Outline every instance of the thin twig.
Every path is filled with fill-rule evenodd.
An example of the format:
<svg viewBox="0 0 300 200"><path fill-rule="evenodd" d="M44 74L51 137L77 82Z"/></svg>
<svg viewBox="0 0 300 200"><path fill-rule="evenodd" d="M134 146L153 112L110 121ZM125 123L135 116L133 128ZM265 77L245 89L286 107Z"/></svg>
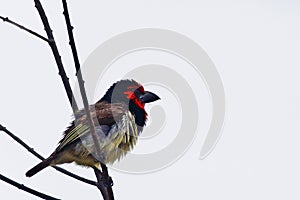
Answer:
<svg viewBox="0 0 300 200"><path fill-rule="evenodd" d="M16 182L0 174L0 180L4 181L5 182L18 188L19 189L27 192L43 199L52 200L60 200L58 199L45 194L32 189L22 184Z"/></svg>
<svg viewBox="0 0 300 200"><path fill-rule="evenodd" d="M77 59L76 63L77 62L76 66L77 76L79 83L81 93L84 105L87 115L87 119L90 125L90 130L92 134L93 138L97 150L96 152L96 156L99 149L100 151L100 146L98 138L97 139L98 136L95 131L94 125L89 111L89 105L87 99L87 98L84 87L84 83L80 70L80 66L78 57L76 52ZM64 72L64 70L55 42L49 23L43 8L39 0L34 0L35 4L35 8L36 7L38 11L44 26L46 32L48 37L52 42L48 44L50 45L57 62L57 64L60 70ZM73 94L71 88L70 88L65 85L70 83L68 81L66 82L62 75L62 79L70 102L74 113L78 109L74 109L74 105L70 99L70 94ZM113 199L113 195L111 187L108 187L107 190L109 194L107 199ZM103 165L103 170L102 168L105 177L109 177L106 165L101 164L101 166ZM107 180L101 180L109 182L109 178L105 179ZM100 183L98 183L98 187L100 187ZM70 25L71 29L73 28ZM74 45L75 47L75 43L73 43ZM58 60L56 59L59 58Z"/></svg>
<svg viewBox="0 0 300 200"><path fill-rule="evenodd" d="M84 85L84 81L82 75L80 67L80 64L74 39L73 32L73 27L71 24L70 18L69 14L66 0L62 0L64 10L63 13L64 14L68 32L69 39L69 43L72 51L74 61L79 85L84 107L89 125L90 130L96 150L95 155L96 153L96 158L99 158L98 154L101 150L100 145L100 140L98 135L95 130L95 126L92 119L89 108L89 105ZM100 190L104 199L107 200L112 200L114 199L113 192L111 186L111 185L106 186L110 179L106 165L104 163L100 162L101 163L102 175L103 178L99 179L100 173L99 175L99 170L94 169L98 182L98 187ZM103 188L100 187L103 186Z"/></svg>
<svg viewBox="0 0 300 200"><path fill-rule="evenodd" d="M41 160L44 160L44 157L37 153L34 149L29 146L18 137L11 132L5 127L0 124L0 131L2 131L4 132L12 138L26 149L31 153ZM54 168L58 171L78 180L83 182L94 186L98 186L97 182L87 179L72 173L62 168L55 166L51 166Z"/></svg>
<svg viewBox="0 0 300 200"><path fill-rule="evenodd" d="M64 69L58 49L47 18L43 8L39 0L34 0L35 4L44 26L48 39L33 31L9 19L4 17L0 17L3 21L14 25L26 31L47 42L51 48L59 71L59 75L60 75L64 85L70 103L74 113L79 109L74 98L72 90L69 83L69 79L66 74ZM70 41L70 45L74 47L72 49L73 55L76 55L76 58L74 57L77 75L84 104L87 115L87 118L90 125L90 129L94 140L95 145L97 150L100 150L100 146L92 119L90 115L88 102L84 87L84 83L80 69L79 59L78 58L74 41L74 38L70 40ZM107 177L107 183L109 180L109 176L106 165L101 163L103 174L98 170L95 170L96 176L99 183L83 178L56 166L54 168L59 171L76 179L95 186L99 188L106 189L107 194L103 195L104 199L110 200L114 199L112 191L111 186L105 186L105 179L102 178L104 173L104 178ZM20 139L7 130L6 128L0 125L0 130L4 131L20 144L24 147L30 152L41 160L45 160L41 155L34 151L34 149L30 147ZM71 41L73 41L72 45ZM75 49L75 53L73 50Z"/></svg>
<svg viewBox="0 0 300 200"><path fill-rule="evenodd" d="M35 36L49 43L50 41L50 40L39 34L38 33L27 28L22 25L19 24L11 20L7 17L4 17L0 16L0 20L1 19L5 22L9 23L16 26L21 29L26 31Z"/></svg>
<svg viewBox="0 0 300 200"><path fill-rule="evenodd" d="M60 54L59 53L54 37L52 33L52 30L49 24L47 17L43 8L40 1L38 0L34 0L36 9L37 9L43 24L49 40L50 40L49 44L54 55L57 66L58 66L59 74L60 75L64 86L67 93L68 98L72 108L74 114L78 109L78 107L74 97L73 94L69 81L69 78L68 78L64 69Z"/></svg>

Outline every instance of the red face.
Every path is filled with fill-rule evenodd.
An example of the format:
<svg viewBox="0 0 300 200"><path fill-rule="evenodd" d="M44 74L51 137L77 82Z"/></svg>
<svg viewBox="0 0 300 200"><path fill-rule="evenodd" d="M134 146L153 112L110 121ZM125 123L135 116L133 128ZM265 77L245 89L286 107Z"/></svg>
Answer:
<svg viewBox="0 0 300 200"><path fill-rule="evenodd" d="M127 98L133 101L135 101L133 102L141 108L144 109L145 103L141 102L141 100L139 98L140 94L141 95L145 93L144 89L142 85L133 85L126 88L129 90L123 93L128 96L127 97ZM139 96L137 96L138 94Z"/></svg>

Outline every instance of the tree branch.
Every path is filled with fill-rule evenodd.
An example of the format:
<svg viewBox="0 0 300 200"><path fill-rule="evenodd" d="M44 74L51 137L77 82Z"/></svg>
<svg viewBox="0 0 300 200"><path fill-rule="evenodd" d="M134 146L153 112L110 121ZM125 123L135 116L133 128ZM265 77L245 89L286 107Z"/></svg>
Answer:
<svg viewBox="0 0 300 200"><path fill-rule="evenodd" d="M5 127L0 124L0 131L2 131L4 132L12 138L26 149L32 154L34 155L41 160L44 160L44 157L43 157L39 154L32 148L29 146L18 137L11 132ZM62 173L78 180L83 182L94 186L98 186L97 182L81 177L66 170L62 168L55 166L51 166L54 168L58 171Z"/></svg>
<svg viewBox="0 0 300 200"><path fill-rule="evenodd" d="M60 54L59 53L54 37L52 33L52 30L49 24L47 17L43 8L39 0L34 0L36 9L37 9L43 24L49 40L50 40L49 44L53 53L57 66L58 66L59 74L60 75L64 86L70 103L74 114L78 109L78 107L74 97L73 94L69 81L69 78L68 78L64 69Z"/></svg>
<svg viewBox="0 0 300 200"><path fill-rule="evenodd" d="M110 199L114 199L113 192L108 190L108 188L111 188L111 185L107 185L107 182L104 182L103 178L103 174L99 169L95 168L93 168L94 170L94 172L98 182L98 186L97 186L100 191L102 195L105 200Z"/></svg>
<svg viewBox="0 0 300 200"><path fill-rule="evenodd" d="M64 14L68 32L69 39L69 43L72 51L74 61L76 70L77 73L76 73L80 89L85 111L87 116L87 120L89 124L90 131L92 135L93 141L96 148L96 158L99 158L98 154L101 150L100 145L100 140L98 135L95 130L95 126L92 119L89 108L89 104L87 99L86 90L85 92L84 82L80 68L80 64L74 39L73 32L73 27L71 24L70 18L69 14L66 0L62 0L64 10L63 13ZM113 185L108 185L104 183L109 183L110 179L106 165L104 163L100 162L101 164L102 174L98 173L101 171L94 169L98 182L98 187L101 192L104 199L107 200L112 200L114 199L113 192L111 186Z"/></svg>
<svg viewBox="0 0 300 200"><path fill-rule="evenodd" d="M11 20L7 17L4 17L0 16L0 19L4 20L3 21L11 24L18 27L19 28L26 31L35 36L49 43L51 42L50 40L39 34L25 27L24 26L17 23Z"/></svg>
<svg viewBox="0 0 300 200"><path fill-rule="evenodd" d="M71 87L69 83L69 79L66 74L62 62L61 57L58 50L53 34L46 15L44 10L39 0L34 0L36 7L42 21L45 30L47 34L48 39L41 35L11 20L7 18L0 16L3 21L14 25L26 31L47 42L51 48L53 54L64 86L67 93L68 98L74 114L78 109L78 107L74 98L73 93ZM94 124L92 118L90 114L88 101L84 86L84 81L81 74L80 65L72 31L73 27L72 28L66 2L67 1L63 0L64 12L68 29L69 38L75 64L76 72L84 105L85 110L87 115L87 120L90 126L90 131L92 135L96 149L96 156L98 159L98 152L100 152L100 145L98 136L96 133ZM107 168L105 164L101 163L102 172L96 169L94 169L98 182L98 183L81 177L71 173L64 169L57 167L53 167L57 170L72 177L89 184L97 186L101 192L105 200L113 200L114 198L112 190L111 185L107 185L111 180L109 176ZM0 126L0 130L5 132L34 155L40 159L44 161L44 158L36 152L19 138L14 135L1 125Z"/></svg>
<svg viewBox="0 0 300 200"><path fill-rule="evenodd" d="M22 184L16 182L0 174L0 180L4 181L5 182L18 188L19 189L34 195L43 199L52 200L59 200L59 199L49 196L45 194L32 189Z"/></svg>

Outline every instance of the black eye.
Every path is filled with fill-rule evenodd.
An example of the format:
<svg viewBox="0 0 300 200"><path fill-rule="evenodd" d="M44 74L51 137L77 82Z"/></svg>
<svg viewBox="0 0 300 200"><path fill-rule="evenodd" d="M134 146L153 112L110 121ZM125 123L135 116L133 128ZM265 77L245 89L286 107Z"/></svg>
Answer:
<svg viewBox="0 0 300 200"><path fill-rule="evenodd" d="M144 93L142 92L138 89L137 88L134 92L135 96L138 98Z"/></svg>

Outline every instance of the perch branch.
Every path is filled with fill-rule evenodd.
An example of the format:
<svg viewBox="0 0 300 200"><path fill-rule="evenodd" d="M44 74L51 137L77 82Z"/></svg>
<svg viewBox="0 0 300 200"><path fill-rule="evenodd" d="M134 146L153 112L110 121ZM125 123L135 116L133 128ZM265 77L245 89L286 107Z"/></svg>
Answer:
<svg viewBox="0 0 300 200"><path fill-rule="evenodd" d="M34 195L43 199L52 200L59 200L59 199L49 196L45 194L32 189L22 184L16 182L0 174L0 180L4 181L5 182L18 188L19 189Z"/></svg>
<svg viewBox="0 0 300 200"><path fill-rule="evenodd" d="M71 23L66 0L62 0L64 12L63 13L65 17L69 39L69 43L72 51L74 61L76 70L76 73L80 89L85 111L87 116L87 120L89 124L90 131L96 148L96 158L99 158L98 153L101 150L99 141L100 141L99 137L96 132L94 124L90 113L89 106L85 89L84 85L84 81L82 75L80 67L80 64L77 51L73 34L73 27ZM104 199L106 200L110 200L114 199L113 192L111 186L113 185L108 185L104 183L109 183L110 179L106 165L104 163L100 162L101 164L102 174L100 174L100 170L94 169L98 182L98 187L101 192ZM101 176L103 178L98 178Z"/></svg>
<svg viewBox="0 0 300 200"><path fill-rule="evenodd" d="M24 26L17 23L11 20L7 17L0 16L0 19L4 20L3 21L11 24L18 27L19 28L26 31L27 32L28 32L33 35L49 43L50 43L50 40L39 34L25 27Z"/></svg>
<svg viewBox="0 0 300 200"><path fill-rule="evenodd" d="M40 1L38 0L34 0L35 4L35 6L38 12L44 26L44 28L47 34L48 39L50 40L49 44L53 53L57 66L58 66L59 74L60 75L64 86L67 93L68 98L74 113L78 110L78 107L74 97L73 94L69 81L69 79L66 74L61 58L61 57L58 50L54 37L52 33L52 30L49 24L47 17L43 8Z"/></svg>
<svg viewBox="0 0 300 200"><path fill-rule="evenodd" d="M0 124L0 131L2 131L4 132L12 138L26 149L31 153L41 160L44 160L44 157L43 157L39 154L32 148L29 146L18 137L11 132L5 127ZM98 186L97 182L81 177L66 170L62 168L55 166L51 166L54 168L58 171L62 173L78 180L83 182L94 186Z"/></svg>
<svg viewBox="0 0 300 200"><path fill-rule="evenodd" d="M98 182L98 186L97 186L100 191L102 195L105 200L108 199L114 199L113 193L109 194L108 189L107 191L107 186L103 180L103 174L99 169L95 168L93 168L94 170L94 172ZM113 196L110 196L111 195Z"/></svg>

